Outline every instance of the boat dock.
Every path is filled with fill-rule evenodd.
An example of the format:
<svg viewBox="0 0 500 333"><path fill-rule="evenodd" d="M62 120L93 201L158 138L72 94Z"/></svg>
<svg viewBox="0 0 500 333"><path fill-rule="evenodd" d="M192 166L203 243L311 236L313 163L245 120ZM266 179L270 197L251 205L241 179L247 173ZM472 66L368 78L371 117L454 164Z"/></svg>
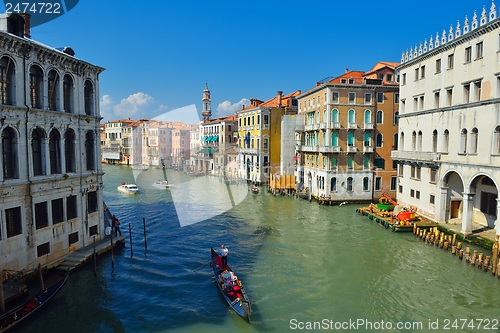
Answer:
<svg viewBox="0 0 500 333"><path fill-rule="evenodd" d="M370 207L362 207L356 210L361 215L366 216L370 219L378 223L385 228L393 231L394 232L413 232L414 228L427 229L437 227L437 223L422 219L409 223L402 224L395 218L393 216L391 212L384 212L376 211Z"/></svg>
<svg viewBox="0 0 500 333"><path fill-rule="evenodd" d="M96 241L95 240L95 244L91 244L84 247L78 249L72 252L55 268L59 270L63 270L65 271L69 269L70 271L74 269L82 266L93 259L94 253L94 245L95 247L95 253L98 255L105 253L111 250L112 245L111 242L111 238L108 236L103 239ZM117 247L121 247L125 246L125 240L123 234L117 237L113 237L113 248Z"/></svg>

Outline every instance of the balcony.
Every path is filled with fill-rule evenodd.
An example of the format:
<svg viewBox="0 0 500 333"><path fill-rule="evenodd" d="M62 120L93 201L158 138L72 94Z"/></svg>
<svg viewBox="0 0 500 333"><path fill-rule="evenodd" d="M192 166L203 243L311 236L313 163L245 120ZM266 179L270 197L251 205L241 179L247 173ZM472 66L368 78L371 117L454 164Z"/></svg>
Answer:
<svg viewBox="0 0 500 333"><path fill-rule="evenodd" d="M373 130L373 123L364 123L364 129L367 130Z"/></svg>
<svg viewBox="0 0 500 333"><path fill-rule="evenodd" d="M300 145L296 145L296 149L297 151L306 152L318 152L319 150L319 146L312 146Z"/></svg>
<svg viewBox="0 0 500 333"><path fill-rule="evenodd" d="M320 125L321 124L317 123L315 124L314 125L314 130L319 130L320 126Z"/></svg>
<svg viewBox="0 0 500 333"><path fill-rule="evenodd" d="M436 152L411 151L403 151L393 150L391 153L391 158L394 160L418 161L425 162L439 162L441 154Z"/></svg>
<svg viewBox="0 0 500 333"><path fill-rule="evenodd" d="M373 146L364 146L363 149L363 153L373 153Z"/></svg>
<svg viewBox="0 0 500 333"><path fill-rule="evenodd" d="M327 124L324 122L323 122L319 124L319 129L326 129L327 125L326 127Z"/></svg>
<svg viewBox="0 0 500 333"><path fill-rule="evenodd" d="M258 154L259 152L259 150L255 148L238 148L237 151L238 153L245 154Z"/></svg>
<svg viewBox="0 0 500 333"><path fill-rule="evenodd" d="M355 153L357 151L357 147L355 146L348 146L347 148L347 152L350 153Z"/></svg>
<svg viewBox="0 0 500 333"><path fill-rule="evenodd" d="M324 153L335 153L340 151L340 147L338 146L319 146L319 152Z"/></svg>
<svg viewBox="0 0 500 333"><path fill-rule="evenodd" d="M307 124L309 125L305 125L305 131L310 131L314 130L314 124Z"/></svg>
<svg viewBox="0 0 500 333"><path fill-rule="evenodd" d="M350 129L357 129L357 123L354 122L354 123L349 122L347 128Z"/></svg>
<svg viewBox="0 0 500 333"><path fill-rule="evenodd" d="M336 129L340 129L341 127L341 126L340 122L332 122L331 124L331 128Z"/></svg>

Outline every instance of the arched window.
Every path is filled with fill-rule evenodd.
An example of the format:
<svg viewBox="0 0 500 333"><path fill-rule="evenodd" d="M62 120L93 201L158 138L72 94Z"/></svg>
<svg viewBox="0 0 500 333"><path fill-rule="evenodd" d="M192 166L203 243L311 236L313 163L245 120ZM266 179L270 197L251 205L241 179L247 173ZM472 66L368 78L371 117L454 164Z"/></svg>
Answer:
<svg viewBox="0 0 500 333"><path fill-rule="evenodd" d="M400 143L398 148L402 148L397 150L404 151L404 132L401 132L400 139L399 137Z"/></svg>
<svg viewBox="0 0 500 333"><path fill-rule="evenodd" d="M348 122L351 123L355 123L355 111L352 109L351 108L348 112Z"/></svg>
<svg viewBox="0 0 500 333"><path fill-rule="evenodd" d="M371 134L367 132L365 132L364 135L364 146L366 147L370 147L371 145Z"/></svg>
<svg viewBox="0 0 500 333"><path fill-rule="evenodd" d="M398 150L398 133L396 133L395 135L394 133L393 140L393 150Z"/></svg>
<svg viewBox="0 0 500 333"><path fill-rule="evenodd" d="M42 83L43 77L41 69L36 65L31 66L29 75L30 79L30 100L32 108L36 108L41 109L42 107Z"/></svg>
<svg viewBox="0 0 500 333"><path fill-rule="evenodd" d="M398 125L399 121L399 111L396 111L394 114L394 119L393 121L394 125Z"/></svg>
<svg viewBox="0 0 500 333"><path fill-rule="evenodd" d="M422 151L422 133L423 132L419 131L417 137L417 149L418 151Z"/></svg>
<svg viewBox="0 0 500 333"><path fill-rule="evenodd" d="M84 86L84 104L85 114L88 115L93 115L94 92L92 84L89 80L86 80Z"/></svg>
<svg viewBox="0 0 500 333"><path fill-rule="evenodd" d="M371 122L371 111L369 110L365 110L364 118L364 122L367 124L370 124Z"/></svg>
<svg viewBox="0 0 500 333"><path fill-rule="evenodd" d="M368 191L369 189L369 179L368 177L364 177L363 180L363 191Z"/></svg>
<svg viewBox="0 0 500 333"><path fill-rule="evenodd" d="M470 135L470 153L473 154L477 154L478 142L478 130L477 128L473 128Z"/></svg>
<svg viewBox="0 0 500 333"><path fill-rule="evenodd" d="M379 110L376 113L376 123L378 124L382 124L383 122L383 111Z"/></svg>
<svg viewBox="0 0 500 333"><path fill-rule="evenodd" d="M94 141L94 137L93 132L90 131L86 133L85 145L86 155L86 166L87 170L95 170L95 156Z"/></svg>
<svg viewBox="0 0 500 333"><path fill-rule="evenodd" d="M326 132L323 132L322 138L323 142L323 146L326 146L327 145L326 140Z"/></svg>
<svg viewBox="0 0 500 333"><path fill-rule="evenodd" d="M448 152L449 146L449 131L446 129L443 134L443 143L442 152Z"/></svg>
<svg viewBox="0 0 500 333"><path fill-rule="evenodd" d="M0 60L0 103L6 105L13 105L14 77L15 69L14 62L8 57L2 57Z"/></svg>
<svg viewBox="0 0 500 333"><path fill-rule="evenodd" d="M354 137L355 139L354 133L350 132L349 134L348 132L348 146L354 146L354 140L355 142Z"/></svg>
<svg viewBox="0 0 500 333"><path fill-rule="evenodd" d="M63 84L63 104L64 112L68 113L72 113L73 95L73 81L72 77L68 74L65 74L67 75L64 75Z"/></svg>
<svg viewBox="0 0 500 333"><path fill-rule="evenodd" d="M376 138L376 147L378 148L382 147L383 139L383 137L381 133L377 133Z"/></svg>
<svg viewBox="0 0 500 333"><path fill-rule="evenodd" d="M437 130L435 130L433 131L432 142L432 150L433 152L437 152L437 146L438 134Z"/></svg>
<svg viewBox="0 0 500 333"><path fill-rule="evenodd" d="M48 75L47 80L48 78L48 109L53 111L57 111L57 107L59 96L59 77L56 71L55 70L51 70Z"/></svg>
<svg viewBox="0 0 500 333"><path fill-rule="evenodd" d="M332 177L331 180L331 184L330 189L333 193L333 191L337 191L337 181L336 177Z"/></svg>
<svg viewBox="0 0 500 333"><path fill-rule="evenodd" d="M69 129L65 134L64 140L65 152L65 171L66 173L71 172L76 172L75 153L75 134L73 130Z"/></svg>
<svg viewBox="0 0 500 333"><path fill-rule="evenodd" d="M333 132L332 135L332 146L334 146L334 147L338 146L338 134L337 132Z"/></svg>
<svg viewBox="0 0 500 333"><path fill-rule="evenodd" d="M8 127L2 131L2 152L3 174L3 179L15 179L19 177L18 174L17 146L17 140L15 131L12 128Z"/></svg>
<svg viewBox="0 0 500 333"><path fill-rule="evenodd" d="M332 112L332 123L338 123L339 121L339 111L337 109L333 109Z"/></svg>
<svg viewBox="0 0 500 333"><path fill-rule="evenodd" d="M50 166L51 174L60 174L61 172L61 165L60 142L60 135L58 131L56 130L52 130L49 137L49 148L50 162Z"/></svg>
<svg viewBox="0 0 500 333"><path fill-rule="evenodd" d="M327 111L326 108L323 112L323 118L322 122L326 123L327 121Z"/></svg>
<svg viewBox="0 0 500 333"><path fill-rule="evenodd" d="M492 150L492 154L500 154L500 126L496 126L493 135Z"/></svg>
<svg viewBox="0 0 500 333"><path fill-rule="evenodd" d="M415 151L416 149L416 143L417 139L416 137L416 133L417 132L413 131L412 136L412 150Z"/></svg>
<svg viewBox="0 0 500 333"><path fill-rule="evenodd" d="M467 152L467 131L465 128L461 130L460 145L459 153L464 154Z"/></svg>
<svg viewBox="0 0 500 333"><path fill-rule="evenodd" d="M347 191L349 191L349 192L353 191L353 179L352 177L348 177L347 180Z"/></svg>
<svg viewBox="0 0 500 333"><path fill-rule="evenodd" d="M44 168L45 168L44 161L44 134L42 130L37 128L33 131L32 136L32 140L31 144L32 148L33 170L34 176L45 175Z"/></svg>

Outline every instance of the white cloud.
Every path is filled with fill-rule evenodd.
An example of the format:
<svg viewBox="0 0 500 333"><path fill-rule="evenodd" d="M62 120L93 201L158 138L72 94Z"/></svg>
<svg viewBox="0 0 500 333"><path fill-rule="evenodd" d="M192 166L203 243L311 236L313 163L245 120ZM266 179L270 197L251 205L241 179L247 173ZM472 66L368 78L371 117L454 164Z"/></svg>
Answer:
<svg viewBox="0 0 500 333"><path fill-rule="evenodd" d="M244 98L238 102L233 104L229 101L227 100L220 103L217 108L216 113L216 117L227 116L233 114L238 110L241 109L242 105L248 106L250 104L248 99Z"/></svg>
<svg viewBox="0 0 500 333"><path fill-rule="evenodd" d="M160 121L183 122L186 124L198 124L200 120L195 104L192 104L187 106L169 111L157 116L153 118Z"/></svg>
<svg viewBox="0 0 500 333"><path fill-rule="evenodd" d="M129 96L126 98L121 100L119 104L115 105L113 108L114 114L120 117L134 117L134 115L145 109L149 104L153 103L154 98L142 92L138 92Z"/></svg>

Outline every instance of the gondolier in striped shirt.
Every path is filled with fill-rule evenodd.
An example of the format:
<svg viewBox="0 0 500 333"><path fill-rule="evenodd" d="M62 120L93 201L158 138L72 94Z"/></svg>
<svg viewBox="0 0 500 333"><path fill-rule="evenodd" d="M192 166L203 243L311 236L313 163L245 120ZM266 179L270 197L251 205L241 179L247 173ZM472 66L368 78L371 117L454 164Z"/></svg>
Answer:
<svg viewBox="0 0 500 333"><path fill-rule="evenodd" d="M227 261L228 249L222 243L221 248L219 252L220 252L221 259L222 269L227 266Z"/></svg>

